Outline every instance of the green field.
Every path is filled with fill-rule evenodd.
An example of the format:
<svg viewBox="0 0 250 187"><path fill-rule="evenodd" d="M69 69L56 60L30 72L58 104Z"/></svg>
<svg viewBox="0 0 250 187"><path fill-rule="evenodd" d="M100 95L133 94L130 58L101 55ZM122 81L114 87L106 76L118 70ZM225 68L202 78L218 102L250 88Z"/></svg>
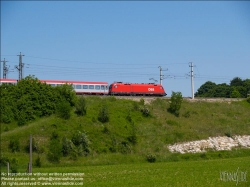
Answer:
<svg viewBox="0 0 250 187"><path fill-rule="evenodd" d="M235 148L231 151L218 151L210 150L206 153L189 154L171 153L166 146L179 142L204 139L209 137L220 136L250 135L250 105L246 100L229 102L213 102L199 101L195 102L183 101L179 117L167 112L169 105L170 99L159 98L148 104L142 100L138 101L119 99L112 97L86 97L87 113L83 116L77 116L72 109L70 119L66 120L54 115L36 119L25 126L18 126L16 122L8 124L1 124L1 171L6 173L6 161L14 163L17 171L22 173L26 172L29 156L26 149L30 134L33 136L37 150L33 152L33 172L52 173L84 173L83 186L90 186L237 186L249 186L250 158L250 149ZM56 132L58 141L62 142L63 137L71 139L77 130L86 133L89 140L90 153L86 156L76 154L60 157L60 162L52 162L48 160L48 153L52 135ZM110 121L103 123L98 120L99 111L104 105L107 107ZM19 149L11 152L10 143L12 139L19 142ZM147 162L148 155L153 155L156 159L154 163ZM141 112L144 107L150 110L150 115L146 116ZM229 177L231 173L242 178L236 180ZM39 157L41 166L36 166L36 162ZM224 178L220 178L224 171Z"/></svg>
<svg viewBox="0 0 250 187"><path fill-rule="evenodd" d="M36 173L40 172L45 173L84 173L83 180L83 186L93 187L104 186L110 187L111 186L146 186L150 187L155 186L166 186L181 187L206 186L217 187L222 186L226 187L231 186L250 186L249 178L250 162L250 157L242 157L240 158L215 160L197 161L191 161L156 163L145 163L125 164L113 165L91 166L56 167L40 168L34 168L32 172ZM47 184L46 186L51 186Z"/></svg>

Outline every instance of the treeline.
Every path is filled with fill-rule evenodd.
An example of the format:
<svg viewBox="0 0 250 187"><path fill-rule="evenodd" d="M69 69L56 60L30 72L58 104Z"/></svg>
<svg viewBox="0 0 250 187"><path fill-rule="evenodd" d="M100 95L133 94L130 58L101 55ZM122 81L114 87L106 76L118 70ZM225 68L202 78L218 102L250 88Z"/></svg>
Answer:
<svg viewBox="0 0 250 187"><path fill-rule="evenodd" d="M5 84L0 85L0 91L1 97L0 101L1 119L0 117L1 122L6 123L10 123L17 120L18 125L23 125L34 119L53 114L57 111L60 111L60 108L64 108L64 111L73 106L75 106L77 98L71 85L65 84L61 86L53 87L45 83L40 82L38 79L33 76L28 76L15 84L17 85Z"/></svg>
<svg viewBox="0 0 250 187"><path fill-rule="evenodd" d="M248 79L242 80L241 78L237 77L231 80L229 85L225 83L219 84L213 83L215 82L208 81L202 85L201 86L197 91L195 94L195 97L212 97L231 98L247 98L250 93L250 79Z"/></svg>

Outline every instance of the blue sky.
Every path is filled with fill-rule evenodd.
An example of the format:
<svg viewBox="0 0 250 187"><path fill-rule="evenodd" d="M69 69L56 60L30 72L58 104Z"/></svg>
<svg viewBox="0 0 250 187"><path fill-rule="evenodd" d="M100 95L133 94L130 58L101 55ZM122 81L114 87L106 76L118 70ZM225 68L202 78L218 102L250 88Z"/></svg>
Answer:
<svg viewBox="0 0 250 187"><path fill-rule="evenodd" d="M13 68L19 62L18 55L21 51L24 55L23 60L24 66L24 76L31 74L40 79L90 81L106 81L110 83L116 81L142 83L151 82L150 77L159 81L160 71L158 67L162 66L164 76L163 85L168 95L173 91L180 91L185 96L191 96L191 86L189 61L194 63L195 91L208 80L217 83L228 83L235 77L250 78L250 1L186 1L135 1L97 1L93 2L85 1L1 1L1 60L6 59L11 71L8 75L8 78L18 79L18 72Z"/></svg>

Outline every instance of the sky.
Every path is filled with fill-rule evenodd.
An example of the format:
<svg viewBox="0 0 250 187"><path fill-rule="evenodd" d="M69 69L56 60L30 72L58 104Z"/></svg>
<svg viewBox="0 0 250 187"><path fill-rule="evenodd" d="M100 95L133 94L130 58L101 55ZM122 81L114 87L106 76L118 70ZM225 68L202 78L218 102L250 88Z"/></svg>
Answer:
<svg viewBox="0 0 250 187"><path fill-rule="evenodd" d="M153 82L160 83L160 66L162 70L162 84L167 94L171 96L172 91L181 92L184 97L191 97L192 93L190 71L191 73L190 61L194 66L194 92L207 81L211 81L217 84L225 83L229 84L234 77L245 79L250 78L250 1L91 1L1 1L1 61L6 60L9 67L8 78L18 79L18 71L14 68L19 62L19 53L23 54L22 61L24 63L23 76L33 75L39 79L52 80L99 81L104 81L110 84L115 81L130 83L146 83ZM1 78L3 74L2 70L3 64L1 62Z"/></svg>

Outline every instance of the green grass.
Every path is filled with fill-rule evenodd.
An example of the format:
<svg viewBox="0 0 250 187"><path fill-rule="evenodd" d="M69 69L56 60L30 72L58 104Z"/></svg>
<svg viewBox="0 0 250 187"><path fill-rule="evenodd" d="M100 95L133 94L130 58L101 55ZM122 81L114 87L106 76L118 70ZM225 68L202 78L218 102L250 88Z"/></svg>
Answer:
<svg viewBox="0 0 250 187"><path fill-rule="evenodd" d="M33 168L33 173L84 173L83 180L83 186L93 187L106 186L112 187L113 186L140 186L147 187L158 186L191 187L195 186L200 187L206 186L211 187L245 186L249 186L250 157L242 157L240 158L199 161L198 161L154 163L136 163L130 164L110 165L88 166L73 166L37 168ZM237 173L238 170L238 181L229 180L229 178L222 178L222 173L225 172L233 174ZM242 173L244 172L245 178L240 179ZM49 187L51 185L45 185Z"/></svg>
<svg viewBox="0 0 250 187"><path fill-rule="evenodd" d="M113 97L86 97L87 113L85 116L79 117L72 112L72 117L68 120L61 119L53 115L49 117L36 120L27 125L19 127L15 123L7 124L1 124L1 154L10 159L17 158L20 169L26 168L28 160L28 155L24 150L31 133L40 150L39 156L41 157L42 167L49 167L55 165L47 161L46 155L51 134L56 130L61 140L64 136L71 139L75 130L85 131L90 141L91 154L87 157L79 157L75 161L69 157L63 157L58 165L76 166L79 165L95 165L141 163L146 163L146 154L152 154L156 155L156 162L163 162L189 160L228 158L243 157L250 154L248 150L235 150L231 152L208 152L203 158L198 154L188 154L183 157L178 154L174 154L170 153L167 147L170 144L194 140L205 139L209 137L229 135L239 135L250 134L250 120L249 116L250 110L250 104L245 101L229 102L211 102L201 101L195 102L183 101L179 118L167 112L169 105L169 99L161 98L154 100L151 104L146 106L150 109L150 116L145 117L140 110L142 103L130 100L120 99ZM103 123L98 121L99 110L103 105L107 106L109 113L109 122ZM20 152L12 153L8 147L10 139L18 139L20 143ZM129 138L133 132L135 127L136 143L130 142ZM34 152L34 160L39 155ZM124 143L128 146L124 151Z"/></svg>

